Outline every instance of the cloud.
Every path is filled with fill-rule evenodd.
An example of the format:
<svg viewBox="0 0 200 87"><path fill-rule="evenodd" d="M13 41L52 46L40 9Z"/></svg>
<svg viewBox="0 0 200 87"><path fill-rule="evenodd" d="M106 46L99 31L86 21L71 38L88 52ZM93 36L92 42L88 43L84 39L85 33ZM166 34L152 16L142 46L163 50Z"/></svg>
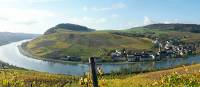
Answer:
<svg viewBox="0 0 200 87"><path fill-rule="evenodd" d="M144 25L147 25L155 23L153 20L146 16L144 18Z"/></svg>
<svg viewBox="0 0 200 87"><path fill-rule="evenodd" d="M101 17L103 18L96 18L84 16L85 17L66 17L64 18L66 23L72 23L81 25L85 25L86 27L86 25L90 27L97 28L97 26L105 23L108 21L107 18Z"/></svg>
<svg viewBox="0 0 200 87"><path fill-rule="evenodd" d="M118 18L120 16L117 14L112 14L111 17L114 18Z"/></svg>
<svg viewBox="0 0 200 87"><path fill-rule="evenodd" d="M163 22L162 23L166 24L179 23L180 23L178 19L173 19L175 20L166 20Z"/></svg>
<svg viewBox="0 0 200 87"><path fill-rule="evenodd" d="M86 6L84 6L83 9L83 11L88 11L88 7Z"/></svg>
<svg viewBox="0 0 200 87"><path fill-rule="evenodd" d="M146 16L144 18L144 25L154 24L157 23L168 24L179 23L184 23L179 21L181 20L177 19L170 19L158 20L160 21L156 20L158 21L153 20L150 18Z"/></svg>
<svg viewBox="0 0 200 87"><path fill-rule="evenodd" d="M17 2L24 3L37 3L48 2L52 2L63 1L65 0L0 0L0 3L19 3Z"/></svg>
<svg viewBox="0 0 200 87"><path fill-rule="evenodd" d="M14 23L30 23L28 24L35 22L35 23L40 21L48 19L50 17L52 17L56 15L52 13L44 10L40 10L28 9L24 9L8 8L1 8L0 11L0 20L8 21Z"/></svg>
<svg viewBox="0 0 200 87"><path fill-rule="evenodd" d="M53 19L56 18L56 14L53 13L45 10L26 9L12 8L0 8L0 24L1 28L0 31L3 32L17 32L32 33L38 33L43 32L49 27L45 26ZM41 31L38 31L39 30Z"/></svg>
<svg viewBox="0 0 200 87"><path fill-rule="evenodd" d="M120 9L127 7L128 6L124 3L120 2L118 3L114 3L110 6L106 7L91 7L85 6L83 7L83 11L107 11L111 10Z"/></svg>
<svg viewBox="0 0 200 87"><path fill-rule="evenodd" d="M69 17L68 16L67 21L70 22L77 24L86 24L84 23L89 24L97 24L104 23L108 20L105 18L99 18L85 17L80 17L82 18L76 17Z"/></svg>
<svg viewBox="0 0 200 87"><path fill-rule="evenodd" d="M121 3L114 3L112 6L113 9L119 9L127 7L128 6L124 3L120 2Z"/></svg>

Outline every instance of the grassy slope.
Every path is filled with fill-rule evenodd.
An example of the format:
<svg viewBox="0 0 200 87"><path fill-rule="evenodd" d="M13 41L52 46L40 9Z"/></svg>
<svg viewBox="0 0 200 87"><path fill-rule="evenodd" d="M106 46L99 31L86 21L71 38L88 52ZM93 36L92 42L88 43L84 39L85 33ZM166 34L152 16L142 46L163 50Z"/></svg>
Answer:
<svg viewBox="0 0 200 87"><path fill-rule="evenodd" d="M168 82L168 81L161 84L158 83L160 83L164 80L161 80L164 78L165 79L166 76L174 76L173 73L176 72L177 74L178 79L182 80L179 83L178 81L173 83L171 81L171 84L182 84L182 81L186 81L188 78L190 82L191 81L194 79L195 79L196 83L200 83L200 74L199 72L200 68L200 64L195 65L187 66L186 66L178 68L167 70L158 71L154 72L147 73L135 75L121 76L124 77L126 78L116 78L114 77L111 79L108 78L100 80L100 85L103 87L133 87L148 87L146 86L158 87L156 86L160 87L160 85L165 84L169 84L170 82ZM187 76L196 76L192 78L189 77L185 78L184 78L185 74ZM169 80L175 79L177 78L170 78ZM187 85L192 85L190 84L184 84ZM116 76L119 77L121 77L120 76ZM163 86L165 87L167 85Z"/></svg>
<svg viewBox="0 0 200 87"><path fill-rule="evenodd" d="M60 75L45 73L38 72L32 71L23 70L15 69L1 69L0 72L0 86L3 87L11 86L12 87L30 87L32 85L34 87L77 87L78 85L78 77L72 76Z"/></svg>
<svg viewBox="0 0 200 87"><path fill-rule="evenodd" d="M152 48L151 40L146 38L135 38L117 35L106 32L91 32L87 33L73 32L61 32L57 33L49 35L45 35L38 38L34 40L27 44L26 48L27 48L29 52L33 54L34 56L45 57L50 54L54 53L57 49L57 52L59 49L59 53L60 55L64 54L63 55L80 56L84 58L87 58L91 56L100 56L105 55L108 51L116 49L121 49L123 48L140 50L144 49L148 50Z"/></svg>
<svg viewBox="0 0 200 87"><path fill-rule="evenodd" d="M61 32L53 34L48 35L44 35L34 40L27 44L26 49L27 47L27 51L37 57L42 58L51 58L48 56L56 54L60 56L64 55L77 56L81 56L83 60L87 61L87 58L92 56L96 56L105 57L106 54L112 50L125 48L133 50L153 50L151 40L147 38L151 37L158 37L164 40L165 39L172 39L177 38L182 41L185 42L191 42L200 41L200 34L196 33L167 30L154 29L140 28L133 28L135 29L119 30L110 30L106 31L106 30L102 31L90 32ZM114 32L120 32L129 34L142 35L145 37L148 37L146 38L140 37L132 36L132 37L124 35L110 34Z"/></svg>
<svg viewBox="0 0 200 87"><path fill-rule="evenodd" d="M169 30L152 29L142 28L137 28L135 29L131 29L125 30L122 32L132 33L136 33L149 34L153 35L157 37L160 37L165 36L171 38L179 38L183 41L185 42L189 42L200 41L199 37L200 39L200 34L198 33L184 32Z"/></svg>
<svg viewBox="0 0 200 87"><path fill-rule="evenodd" d="M163 81L163 78L171 76L175 76L173 74L173 72L175 72L179 75L176 77L174 77L166 80L171 80L176 79L181 80L176 82L171 83L173 86L173 84L177 84L181 83L181 81L187 81L189 78L189 81L195 81L194 83L200 83L200 74L199 72L200 68L200 64L195 64L197 65L185 66L178 68L153 72L137 74L137 75L132 74L128 75L104 76L99 80L99 83L100 87L148 87L159 87L164 84L169 84L171 82L165 81ZM79 77L63 75L54 74L44 73L39 72L31 71L20 69L1 69L0 72L0 85L1 87L10 85L11 86L27 87L31 85L32 83L33 87L50 87L48 86L55 87L77 87L81 86L78 83ZM189 84L184 84L187 85L191 85L192 83L187 83ZM184 78L186 76L188 77L186 78ZM164 87L167 86L165 85L164 85ZM190 77L187 76L192 76Z"/></svg>
<svg viewBox="0 0 200 87"><path fill-rule="evenodd" d="M199 72L200 68L200 64L198 64L196 65L186 66L178 68L153 72L137 74L137 75L132 74L128 75L107 76L103 76L99 81L99 83L100 87L148 87L160 87L160 85L164 84L168 84L167 82L165 83L159 84L164 80L162 80L165 75L165 77L167 76L168 77L174 73L172 72L176 72L178 75L178 79L181 79L181 81L185 81L188 79L190 80L188 81L193 81L194 78L197 84L198 83L200 82L200 74ZM0 72L0 85L1 87L10 85L13 86L26 87L31 85L32 83L33 87L50 87L48 86L55 87L77 87L81 86L78 83L79 77L63 75L51 74L25 70L21 69L1 69ZM186 76L192 76L191 78L189 77L185 78L181 76ZM179 82L175 84L178 84L182 82ZM167 85L163 86L165 87ZM173 77L172 80L174 79Z"/></svg>

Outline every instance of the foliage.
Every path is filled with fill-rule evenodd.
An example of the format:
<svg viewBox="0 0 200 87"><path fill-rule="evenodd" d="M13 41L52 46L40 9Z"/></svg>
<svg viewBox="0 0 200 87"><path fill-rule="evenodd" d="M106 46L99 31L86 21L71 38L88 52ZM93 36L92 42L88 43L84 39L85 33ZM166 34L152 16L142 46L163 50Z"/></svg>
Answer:
<svg viewBox="0 0 200 87"><path fill-rule="evenodd" d="M59 75L53 74L43 73L32 71L23 70L9 69L2 69L4 70L0 70L0 87L77 87L78 77L73 76Z"/></svg>
<svg viewBox="0 0 200 87"><path fill-rule="evenodd" d="M160 81L154 83L154 86L169 87L199 87L200 85L200 75L199 73L193 74L179 74L176 72L172 73L171 75L169 75L162 77Z"/></svg>
<svg viewBox="0 0 200 87"><path fill-rule="evenodd" d="M197 65L185 66L178 68L167 70L157 71L155 72L143 73L135 75L130 75L132 74L126 75L114 75L102 76L104 77L99 80L100 87L199 87L200 85L200 74L199 70L200 70L199 64Z"/></svg>

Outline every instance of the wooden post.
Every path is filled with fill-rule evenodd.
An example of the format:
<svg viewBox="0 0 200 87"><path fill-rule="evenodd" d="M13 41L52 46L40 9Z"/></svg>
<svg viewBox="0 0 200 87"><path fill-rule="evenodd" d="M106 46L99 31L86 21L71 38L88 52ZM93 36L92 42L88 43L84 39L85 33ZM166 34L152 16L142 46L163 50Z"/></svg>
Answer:
<svg viewBox="0 0 200 87"><path fill-rule="evenodd" d="M98 87L98 81L96 69L95 59L96 58L92 57L90 58L89 59L90 67L91 71L92 81L93 87Z"/></svg>

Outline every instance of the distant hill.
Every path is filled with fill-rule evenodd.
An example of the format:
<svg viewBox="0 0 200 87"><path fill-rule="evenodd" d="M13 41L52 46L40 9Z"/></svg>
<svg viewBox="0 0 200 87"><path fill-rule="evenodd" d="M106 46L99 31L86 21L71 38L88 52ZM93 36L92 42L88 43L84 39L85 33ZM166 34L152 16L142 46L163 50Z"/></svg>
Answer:
<svg viewBox="0 0 200 87"><path fill-rule="evenodd" d="M150 25L145 26L142 28L156 29L164 29L171 30L182 31L187 32L200 33L200 25L196 24L152 24Z"/></svg>
<svg viewBox="0 0 200 87"><path fill-rule="evenodd" d="M67 23L61 23L63 24L59 24L54 27L51 28L47 30L44 34L50 34L58 32L67 31L72 31L83 32L87 32L96 31L93 29L91 29L87 27L79 25Z"/></svg>
<svg viewBox="0 0 200 87"><path fill-rule="evenodd" d="M2 45L12 42L23 40L28 39L32 39L37 37L38 36L40 35L36 34L31 34L17 33L4 32L0 32L0 45Z"/></svg>

